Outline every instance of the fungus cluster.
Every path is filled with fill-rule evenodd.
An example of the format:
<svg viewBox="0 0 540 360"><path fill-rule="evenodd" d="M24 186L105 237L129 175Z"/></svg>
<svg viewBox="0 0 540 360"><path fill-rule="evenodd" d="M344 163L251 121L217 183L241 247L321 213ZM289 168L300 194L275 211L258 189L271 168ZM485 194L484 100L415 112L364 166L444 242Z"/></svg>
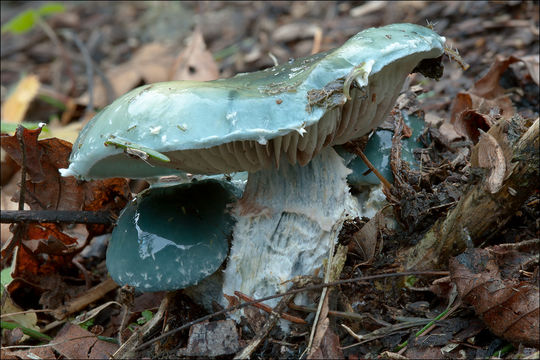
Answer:
<svg viewBox="0 0 540 360"><path fill-rule="evenodd" d="M411 24L396 24L361 31L339 48L257 72L240 74L232 78L206 82L182 81L145 85L124 95L105 108L84 128L75 144L68 169L61 169L63 175L86 179L112 177L149 178L183 172L208 175L245 171L249 172L247 184L240 200L235 204L232 214L236 221L232 234L232 244L223 276L222 293L231 295L237 290L256 298L285 290L284 282L298 275L312 275L323 267L324 261L335 244L343 221L356 215L358 204L350 194L346 179L350 171L332 147L362 136L378 126L392 107L406 78L413 70L440 76L440 58L444 51L444 39L428 28ZM116 282L136 285L142 290L168 290L198 283L201 271L189 281L161 282L159 286L153 285L159 274L137 279L137 284L127 274L140 272L140 265L153 252L144 252L145 238L135 230L123 231L116 229L111 242L106 262ZM133 219L139 214L139 219L126 221L133 225L151 221L162 224L167 215L159 211L142 221L143 212L138 209L146 203L144 199L129 205L120 218L118 227L122 226L124 217ZM209 197L196 204L214 206L223 217L230 196L220 195L220 202ZM177 210L181 199L172 195L151 204ZM178 232L175 244L162 242L165 250L180 249L183 235ZM183 277L190 272L180 268L180 263L170 263L179 270L170 276ZM200 256L187 250L182 257L186 258L184 266L195 266L187 258ZM157 262L161 269L165 259Z"/></svg>

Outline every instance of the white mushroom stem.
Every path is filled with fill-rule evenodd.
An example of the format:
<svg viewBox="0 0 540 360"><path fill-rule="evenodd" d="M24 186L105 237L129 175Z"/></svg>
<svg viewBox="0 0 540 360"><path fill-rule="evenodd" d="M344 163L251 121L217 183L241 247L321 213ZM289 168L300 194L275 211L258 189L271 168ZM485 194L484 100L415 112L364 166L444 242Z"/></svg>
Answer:
<svg viewBox="0 0 540 360"><path fill-rule="evenodd" d="M244 194L236 209L237 222L233 232L233 244L224 276L223 293L231 296L236 291L258 298L286 291L290 284L284 282L300 275L323 275L325 262L331 249L336 243L339 232L345 219L354 216L359 212L357 200L351 196L346 180L347 175L351 172L344 164L343 159L331 148L326 148L306 166L292 165L286 161L282 161L279 169L266 169L250 174ZM268 305L275 305L278 300L273 300ZM224 306L229 304L223 299Z"/></svg>

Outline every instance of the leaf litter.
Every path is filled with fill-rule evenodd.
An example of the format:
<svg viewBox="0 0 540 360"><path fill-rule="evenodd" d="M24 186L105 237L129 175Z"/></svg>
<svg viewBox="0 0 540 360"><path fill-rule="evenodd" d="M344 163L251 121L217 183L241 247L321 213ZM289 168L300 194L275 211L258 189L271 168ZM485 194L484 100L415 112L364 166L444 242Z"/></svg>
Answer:
<svg viewBox="0 0 540 360"><path fill-rule="evenodd" d="M399 159L399 141L393 149L395 188L388 196L392 207L371 219L355 219L339 238L349 249L340 279L402 270L405 250L415 245L432 225L454 208L466 190L484 182L491 193L497 194L513 165L505 139L488 130L519 113L528 127L538 116L538 15L537 3L417 3L412 6L396 3L392 7L348 2L314 4L307 2L287 4L209 2L147 5L140 3L111 4L101 10L89 5L67 6L65 15L48 18L54 32L57 26L67 26L78 33L93 58L93 89L86 73L84 60L73 45L64 44L72 62L58 61L56 49L33 48L31 39L43 39L37 28L24 37L2 35L2 86L13 86L21 76L18 64L25 63L41 84L37 94L15 106L13 120L56 123L53 134L59 134L66 125L72 126L70 140L86 119L80 110L89 104L89 91L94 95L93 109L103 107L117 96L140 84L173 79L206 80L261 69L279 62L332 48L362 28L403 21L422 23L427 17L472 66L465 74L454 64L445 63L445 75L438 83L424 83L419 75L410 76L410 89L403 93L387 127L397 129L396 138L408 133L399 131L401 113L423 116L427 124L420 139L425 146L414 153L421 166L416 170ZM338 287L329 293L316 341L319 347L312 357L368 357L384 353L411 358L450 356L490 356L502 343L495 335L517 345L510 355L530 354L532 350L517 343L536 346L534 338L495 329L493 323L478 308L503 305L500 298L483 294L471 303L478 316L464 307L449 319L436 325L436 334L424 339L413 337L420 327L398 330L361 345L338 324L345 324L357 334L366 334L414 317L433 318L447 305L451 283L463 288L476 278L486 279L482 272L467 274L465 283L458 281L452 266L450 280L430 282L421 277L368 281ZM111 232L105 225L77 226L29 223L19 235L14 274L19 277L7 289L22 309L57 309L85 292L84 275L71 261L96 236ZM42 139L38 130L26 130L25 137L27 180L26 209L83 210L118 212L132 195L128 187L141 189L148 185L119 179L82 183L58 176L57 169L65 166L72 145L60 139ZM494 235L485 240L485 244L511 243L538 238L539 197L537 187ZM310 328L296 323L286 332L276 326L252 354L258 357L299 356L307 346ZM84 330L80 335L91 340L59 338L68 332L79 333L69 322L60 332L48 330L67 346L44 347L39 356L107 357L118 345L99 351L97 336ZM511 281L526 281L538 274L538 261L530 258L534 247L512 257L513 267L498 263L498 270L485 273L529 299L530 294ZM6 184L20 181L21 150L16 137L2 136L2 197L17 200L17 192L5 193ZM169 306L169 317L163 321L163 329L172 329L207 314L178 291L179 306ZM171 354L182 348L182 356L197 355L193 341L185 331L156 346L157 351ZM218 336L208 330L206 343L227 338L238 339L241 348L262 330L254 322L251 332L231 325ZM115 338L120 327L118 310L112 305L95 318L107 337ZM87 258L82 262L91 273L90 285L105 281L103 259ZM2 350L2 355L26 358L38 350ZM63 110L44 102L44 90L65 105ZM512 308L522 311L536 302L512 300ZM402 356L394 352L396 346L409 337L411 341ZM489 254L499 259L512 252L491 247ZM131 308L128 322L136 320L144 308ZM182 14L184 25L170 21L166 14ZM66 66L70 66L77 86L73 92ZM49 315L37 314L41 325L53 322ZM417 313L412 305L424 301L426 312ZM252 321L267 317L256 308ZM112 292L98 300L103 303L115 299ZM290 313L311 321L303 312L289 309ZM11 162L14 170L4 176L5 164ZM464 253L480 254L482 244ZM520 330L529 325L524 319L516 322ZM17 9L2 4L12 15ZM307 295L315 300L320 293L312 292ZM159 356L159 352L144 351L149 356ZM207 329L214 321L196 326ZM124 341L133 332L128 325ZM2 245L10 241L2 232ZM235 349L232 341L223 348ZM496 335L484 331L484 324ZM472 287L472 291L481 291L483 287ZM464 302L470 298L461 291ZM189 30L196 21L199 26Z"/></svg>

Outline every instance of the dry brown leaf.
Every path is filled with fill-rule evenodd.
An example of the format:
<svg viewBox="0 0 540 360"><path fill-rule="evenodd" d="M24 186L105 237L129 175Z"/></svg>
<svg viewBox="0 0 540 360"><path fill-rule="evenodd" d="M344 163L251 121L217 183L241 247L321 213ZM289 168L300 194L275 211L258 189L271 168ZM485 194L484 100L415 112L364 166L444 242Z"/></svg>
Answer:
<svg viewBox="0 0 540 360"><path fill-rule="evenodd" d="M127 181L119 178L88 182L78 181L74 178L60 176L58 169L67 167L72 145L65 141L55 138L37 141L41 129L35 130L23 129L23 135L26 152L26 166L28 170L28 179L25 185L25 201L32 210L68 210L110 211L117 214L123 208L129 199L130 193ZM60 224L26 224L18 230L21 242L16 254L13 276L29 280L39 276L51 274L72 266L72 260L91 236L98 235L107 231L108 227L104 225L86 224L86 230L76 232L64 229ZM10 136L2 136L2 147L18 164L22 166L22 151L16 135ZM14 291L21 283L13 282L10 291ZM14 194L14 201L18 201L19 194Z"/></svg>
<svg viewBox="0 0 540 360"><path fill-rule="evenodd" d="M217 79L219 75L219 69L213 58L212 54L208 51L200 30L195 29L188 45L179 55L175 56L173 47L162 43L151 43L141 46L129 61L114 67L105 73L113 89L112 99L108 99L106 89L101 78L96 77L94 91L94 106L102 108L107 105L109 101L129 91L142 83L146 84L173 80L191 80L204 81ZM89 98L88 93L77 99L78 104L88 104Z"/></svg>
<svg viewBox="0 0 540 360"><path fill-rule="evenodd" d="M14 262L12 275L14 279L22 278L34 282L38 282L39 276L55 274L61 269L71 266L71 262L75 254L74 249L77 239L63 233L57 224L28 224L22 235L23 239L21 245L17 248ZM8 285L8 290L11 293L21 286L25 286L22 282L15 280ZM63 246L66 251L65 254L57 250ZM48 243L54 243L50 248L45 245ZM39 246L40 241L44 243L44 246ZM51 251L51 254L44 255L47 251ZM27 246L27 244L31 245L33 249Z"/></svg>
<svg viewBox="0 0 540 360"><path fill-rule="evenodd" d="M352 235L352 239L355 241L351 241L349 246L354 248L363 256L362 261L363 262L357 265L365 265L370 263L373 261L377 248L382 248L379 245L379 233L384 226L384 216L380 210L358 231Z"/></svg>
<svg viewBox="0 0 540 360"><path fill-rule="evenodd" d="M11 95L7 99L2 106L1 113L1 119L3 122L18 123L22 122L30 104L37 94L40 86L40 81L36 75L27 75L20 81Z"/></svg>
<svg viewBox="0 0 540 360"><path fill-rule="evenodd" d="M505 92L505 90L499 83L501 77L511 64L521 61L525 64L528 71L533 81L538 84L539 72L539 60L537 55L531 55L523 57L518 57L512 56L506 57L499 55L487 73L480 79L479 79L469 91L458 93L452 104L451 111L450 122L455 128L457 133L470 139L475 143L478 141L479 133L478 129L486 131L492 126L495 121L495 117L499 116L504 119L509 119L514 115L515 111L511 100Z"/></svg>
<svg viewBox="0 0 540 360"><path fill-rule="evenodd" d="M514 343L521 343L531 346L540 347L540 323L539 319L540 309L539 288L533 281L518 281L519 274L515 271L517 266L511 266L510 270L500 267L505 265L504 256L516 257L515 251L510 251L502 256L496 256L487 249L468 249L463 254L451 259L449 265L451 278L455 282L459 294L463 301L472 305L479 316L494 334Z"/></svg>
<svg viewBox="0 0 540 360"><path fill-rule="evenodd" d="M519 57L511 56L507 57L500 55L495 57L495 61L485 75L475 83L473 87L470 91L471 93L483 98L490 99L497 99L505 95L505 89L498 83L502 75L508 68L512 64L519 61L523 61Z"/></svg>
<svg viewBox="0 0 540 360"><path fill-rule="evenodd" d="M519 59L524 62L530 75L532 80L538 85L540 86L540 55L536 54L537 55L529 55L521 57Z"/></svg>
<svg viewBox="0 0 540 360"><path fill-rule="evenodd" d="M486 180L486 184L489 192L493 194L499 191L502 187L506 172L506 162L503 150L496 140L491 134L481 131L480 137L478 143L478 166L480 167L489 169L489 175Z"/></svg>
<svg viewBox="0 0 540 360"><path fill-rule="evenodd" d="M45 359L55 359L56 357L52 349L48 347L41 347L28 349L24 350L10 351L6 350L4 354L4 349L2 349L2 354L0 358L8 360L9 359L22 359L26 360Z"/></svg>
<svg viewBox="0 0 540 360"><path fill-rule="evenodd" d="M316 349L307 359L344 359L343 351L342 351L339 337L332 329L328 327L329 320L327 317L325 320L325 325L326 331L322 334L322 338L318 341L319 345Z"/></svg>
<svg viewBox="0 0 540 360"><path fill-rule="evenodd" d="M32 210L75 210L108 211L119 212L125 205L129 199L130 193L126 179L116 178L86 182L78 181L73 177L62 177L57 169L67 167L72 145L64 140L53 138L36 141L40 130L30 130L24 129L24 134L26 153L26 165L30 178L26 184L27 195L25 201ZM19 143L15 135L13 136L2 136L2 146L10 156L20 165L22 164L22 155ZM93 230L99 228L92 225Z"/></svg>
<svg viewBox="0 0 540 360"><path fill-rule="evenodd" d="M66 358L71 359L107 359L111 357L118 348L118 345L98 339L95 335L88 331L83 329L79 326L67 323L59 332L53 341L53 348Z"/></svg>
<svg viewBox="0 0 540 360"><path fill-rule="evenodd" d="M106 76L110 83L115 94L111 94L112 100L134 88L142 82L149 83L167 81L170 69L174 62L174 52L171 46L159 43L150 43L142 46L135 52L130 60L112 68L106 72ZM95 78L94 96L93 101L95 106L100 108L106 106L109 102L107 94L107 90L100 77ZM88 104L89 98L87 93L76 99L79 104Z"/></svg>
<svg viewBox="0 0 540 360"><path fill-rule="evenodd" d="M214 80L219 78L219 69L210 51L207 50L202 33L199 28L196 28L190 38L188 46L179 54L170 70L169 80L184 80L205 81Z"/></svg>
<svg viewBox="0 0 540 360"><path fill-rule="evenodd" d="M37 144L39 136L41 132L41 128L33 130L25 129L23 131L23 140L25 145L26 169L33 182L38 183L44 181L45 176L42 169L41 160L42 154ZM0 138L0 145L13 160L20 166L22 163L22 153L19 141L16 135L11 136L7 135L2 135Z"/></svg>

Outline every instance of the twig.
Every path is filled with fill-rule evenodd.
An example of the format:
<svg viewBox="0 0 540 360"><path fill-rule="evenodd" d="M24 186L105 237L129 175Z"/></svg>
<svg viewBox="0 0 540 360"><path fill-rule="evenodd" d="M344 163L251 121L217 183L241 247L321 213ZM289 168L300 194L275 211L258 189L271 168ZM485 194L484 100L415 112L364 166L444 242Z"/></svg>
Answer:
<svg viewBox="0 0 540 360"><path fill-rule="evenodd" d="M71 86L68 92L70 95L75 91L76 85L75 75L73 74L71 60L67 54L60 40L54 31L41 17L37 16L36 20L38 24L42 29L57 48L60 56L63 61L66 68L66 72L71 82Z"/></svg>
<svg viewBox="0 0 540 360"><path fill-rule="evenodd" d="M2 350L15 349L33 349L51 347L58 345L76 340L91 338L96 338L96 336L94 335L85 335L83 336L70 338L57 342L50 342L46 344L38 345L20 345L20 344L9 346L2 346Z"/></svg>
<svg viewBox="0 0 540 360"><path fill-rule="evenodd" d="M329 310L327 315L342 318L358 321L365 321L368 316L361 314L349 312L343 312L339 311ZM310 313L311 312L316 312L317 308L297 305L293 302L288 304L288 307L294 310Z"/></svg>
<svg viewBox="0 0 540 360"><path fill-rule="evenodd" d="M360 148L359 146L355 145L355 151L360 157L366 165L374 174L388 190L392 190L392 184L374 167L366 156Z"/></svg>
<svg viewBox="0 0 540 360"><path fill-rule="evenodd" d="M111 103L114 101L117 96L116 91L115 91L113 86L107 75L101 69L96 61L93 61L94 69L101 80L104 87L105 87L106 93L106 97L107 103Z"/></svg>
<svg viewBox="0 0 540 360"><path fill-rule="evenodd" d="M420 319L415 321L399 323L380 328L369 333L364 335L358 335L351 329L344 324L340 324L349 334L355 338L358 342L354 344L347 346L341 348L344 349L348 349L373 340L387 336L393 333L413 327L426 324L432 321L431 319Z"/></svg>
<svg viewBox="0 0 540 360"><path fill-rule="evenodd" d="M18 140L19 144L21 148L22 159L21 168L21 176L20 193L19 197L18 210L20 211L24 210L25 195L26 185L26 151L24 139L24 128L22 125L18 125L16 132L16 136Z"/></svg>
<svg viewBox="0 0 540 360"><path fill-rule="evenodd" d="M291 301L294 295L295 294L289 294L284 296L272 311L269 318L263 327L257 335L250 342L245 348L235 355L234 359L248 359L260 344L269 334L271 330L277 323L280 317L283 316L282 312L285 307L285 305Z"/></svg>
<svg viewBox="0 0 540 360"><path fill-rule="evenodd" d="M317 290L322 288L353 283L389 277L395 277L416 275L437 276L447 276L449 271L411 271L409 272L405 272L386 274L379 274L355 278L340 280L329 283L323 283L290 290L283 293L269 296L258 299L233 306L227 308L202 317L193 321L187 323L177 328L164 333L159 336L140 345L135 350L137 351L145 348L157 341L167 337L192 326L193 325L230 312L252 305L256 303L273 299L285 296L313 290Z"/></svg>
<svg viewBox="0 0 540 360"><path fill-rule="evenodd" d="M109 211L71 211L49 210L25 210L21 211L11 210L6 210L1 212L0 217L0 223L73 223L96 224L104 224L109 225L115 223ZM21 199L22 197L22 190L21 192Z"/></svg>
<svg viewBox="0 0 540 360"><path fill-rule="evenodd" d="M328 306L328 294L331 289L327 287L322 288L322 289L313 324L312 329L307 347L301 357L306 353L308 354L308 358L312 357L314 353L313 343L316 333L320 335L321 330L323 335L327 331L321 328L320 321L324 322L327 316ZM330 243L330 247L324 280L325 284L336 278L333 276L334 248L334 244L333 242L337 237L339 229L336 224L332 229L332 233L329 239ZM314 348L319 348L320 343L317 343ZM322 317L321 314L325 314Z"/></svg>
<svg viewBox="0 0 540 360"><path fill-rule="evenodd" d="M458 294L456 285L453 282L448 305L446 309L440 314L431 321L415 334L415 338L427 335L430 331L434 329L437 321L446 319L450 315L462 305L460 299L452 308L452 306L457 298ZM398 350L398 354L402 354L405 351L409 341L407 340L400 345L395 349Z"/></svg>
<svg viewBox="0 0 540 360"><path fill-rule="evenodd" d="M67 29L63 29L61 33L66 39L73 41L83 56L86 68L86 74L88 83L87 90L89 97L88 103L85 110L84 117L86 118L89 112L93 111L94 105L94 85L93 81L94 75L94 71L92 58L87 48L77 35L73 32Z"/></svg>
<svg viewBox="0 0 540 360"><path fill-rule="evenodd" d="M101 298L106 294L111 291L117 288L118 286L111 278L107 278L106 280L87 291L83 295L76 298L64 305L54 310L54 315L58 320L62 320L69 315L78 311L82 309L91 303Z"/></svg>
<svg viewBox="0 0 540 360"><path fill-rule="evenodd" d="M16 132L16 136L18 140L19 144L21 148L22 159L21 166L21 181L20 185L18 209L20 211L24 210L25 195L26 187L26 151L24 139L24 128L22 125L18 125ZM9 258L11 254L14 250L20 243L23 233L25 232L26 226L25 224L18 223L14 225L12 230L13 234L12 238L3 245L5 245L1 250L1 254L3 259ZM0 216L6 212L4 211L0 212ZM4 261L2 261L2 266L4 266Z"/></svg>
<svg viewBox="0 0 540 360"><path fill-rule="evenodd" d="M112 359L136 358L133 353L143 345L136 347L139 342L162 320L168 308L174 293L175 292L169 292L163 299L158 310L154 316L147 322L141 327L136 330L129 338L126 342L122 344L118 350L111 356L111 360Z"/></svg>
<svg viewBox="0 0 540 360"><path fill-rule="evenodd" d="M294 323L301 324L306 324L308 323L304 320L295 316L285 313L280 313L281 318L288 320ZM265 304L259 303L255 303L254 306L270 314L277 311L276 310L275 308L274 311L271 307ZM234 294L241 299L245 301L253 301L254 299L238 291L235 291Z"/></svg>
<svg viewBox="0 0 540 360"><path fill-rule="evenodd" d="M0 318L9 317L11 317L17 315L25 314L36 313L52 312L55 310L51 309L30 309L30 310L14 312L10 313L0 314Z"/></svg>

